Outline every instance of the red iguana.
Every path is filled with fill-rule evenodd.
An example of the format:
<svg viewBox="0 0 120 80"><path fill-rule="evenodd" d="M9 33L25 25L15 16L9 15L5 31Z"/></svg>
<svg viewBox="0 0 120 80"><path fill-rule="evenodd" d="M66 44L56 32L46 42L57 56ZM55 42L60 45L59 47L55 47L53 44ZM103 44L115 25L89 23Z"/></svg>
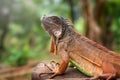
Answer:
<svg viewBox="0 0 120 80"><path fill-rule="evenodd" d="M52 38L51 42L50 53L57 54L57 52L61 59L61 61L57 70L52 72L54 73L52 77L59 75L64 73L67 67L69 62L73 63L76 68L85 74L89 76L97 77L96 78L97 80L98 76L100 78L104 78L108 80L112 79L110 78L120 77L120 55L113 52L91 40L85 37L79 33L74 29L73 25L70 20L65 19L62 17L46 15L42 17L42 24L44 28L49 34Z"/></svg>

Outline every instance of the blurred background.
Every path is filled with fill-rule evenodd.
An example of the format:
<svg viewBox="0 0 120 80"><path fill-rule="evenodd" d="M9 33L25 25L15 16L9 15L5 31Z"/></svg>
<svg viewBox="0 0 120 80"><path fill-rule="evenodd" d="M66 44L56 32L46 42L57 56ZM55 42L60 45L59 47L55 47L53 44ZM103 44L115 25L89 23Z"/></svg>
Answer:
<svg viewBox="0 0 120 80"><path fill-rule="evenodd" d="M115 51L120 54L120 0L0 0L0 80L4 78L6 79L4 80L30 80L30 74L31 70L36 64L42 60L50 59L49 58L49 49L50 37L42 28L40 19L42 15L46 14L50 14L59 16L63 16L65 18L69 18L74 23L74 27L82 34L87 37L105 46L110 49Z"/></svg>

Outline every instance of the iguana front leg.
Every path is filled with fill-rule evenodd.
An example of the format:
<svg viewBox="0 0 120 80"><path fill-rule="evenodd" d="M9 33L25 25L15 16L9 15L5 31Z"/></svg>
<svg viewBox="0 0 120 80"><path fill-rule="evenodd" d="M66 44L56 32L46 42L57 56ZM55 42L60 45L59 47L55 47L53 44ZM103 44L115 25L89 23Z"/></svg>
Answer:
<svg viewBox="0 0 120 80"><path fill-rule="evenodd" d="M60 49L59 56L60 54L61 62L57 70L50 78L52 78L56 76L57 75L63 74L65 71L68 65L69 61L69 56L67 52L63 49Z"/></svg>
<svg viewBox="0 0 120 80"><path fill-rule="evenodd" d="M68 51L65 51L66 46L64 45L66 44L62 43L60 45L59 43L58 49L57 49L59 53L60 59L61 57L61 62L59 63L57 63L54 61L51 62L54 64L50 64L50 66L49 65L45 65L50 71L43 72L39 75L44 74L45 74L49 73L47 74L52 73L54 74L49 78L52 78L56 76L57 75L63 74L65 71L68 65L69 61L69 56L67 52ZM52 65L54 66L52 67L51 68Z"/></svg>
<svg viewBox="0 0 120 80"><path fill-rule="evenodd" d="M69 61L69 56L66 50L65 51L66 47L66 44L63 42L62 42L58 44L57 50L59 55L61 59L61 63L60 61L59 66L55 73L49 78L51 78L55 77L57 75L63 74L65 71L68 65Z"/></svg>

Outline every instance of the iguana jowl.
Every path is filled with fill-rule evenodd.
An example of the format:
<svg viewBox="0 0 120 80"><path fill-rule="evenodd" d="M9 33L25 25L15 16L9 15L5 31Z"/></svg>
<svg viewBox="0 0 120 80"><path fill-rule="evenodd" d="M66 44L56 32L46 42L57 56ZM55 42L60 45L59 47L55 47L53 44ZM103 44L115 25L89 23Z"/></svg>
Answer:
<svg viewBox="0 0 120 80"><path fill-rule="evenodd" d="M63 18L64 17L52 16L47 15L42 17L42 24L45 29L49 34L52 38L51 42L50 53L54 53L55 55L57 52L59 56L60 54L61 62L58 69L54 72L54 76L56 75L63 74L65 71L68 65L69 61L71 61L77 68L78 69L87 75L90 76L100 77L105 78L108 80L114 77L120 77L120 55L116 54L116 53L111 51L106 48L87 38L78 33L73 27L72 23L68 20Z"/></svg>

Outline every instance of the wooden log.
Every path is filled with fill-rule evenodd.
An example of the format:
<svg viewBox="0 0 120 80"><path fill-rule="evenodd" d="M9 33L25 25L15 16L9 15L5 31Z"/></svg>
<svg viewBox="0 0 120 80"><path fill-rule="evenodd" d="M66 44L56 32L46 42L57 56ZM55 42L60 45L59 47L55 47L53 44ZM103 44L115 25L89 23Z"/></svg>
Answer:
<svg viewBox="0 0 120 80"><path fill-rule="evenodd" d="M37 65L37 66L32 73L32 80L79 80L83 79L83 80L87 78L89 78L80 72L75 68L73 68L69 67L63 75L59 75L54 77L53 79L49 79L49 77L53 74L44 74L40 75L42 69L43 71L45 70L43 69L50 70L45 67L41 67L41 63L40 65ZM50 71L48 71L48 72L49 72Z"/></svg>

